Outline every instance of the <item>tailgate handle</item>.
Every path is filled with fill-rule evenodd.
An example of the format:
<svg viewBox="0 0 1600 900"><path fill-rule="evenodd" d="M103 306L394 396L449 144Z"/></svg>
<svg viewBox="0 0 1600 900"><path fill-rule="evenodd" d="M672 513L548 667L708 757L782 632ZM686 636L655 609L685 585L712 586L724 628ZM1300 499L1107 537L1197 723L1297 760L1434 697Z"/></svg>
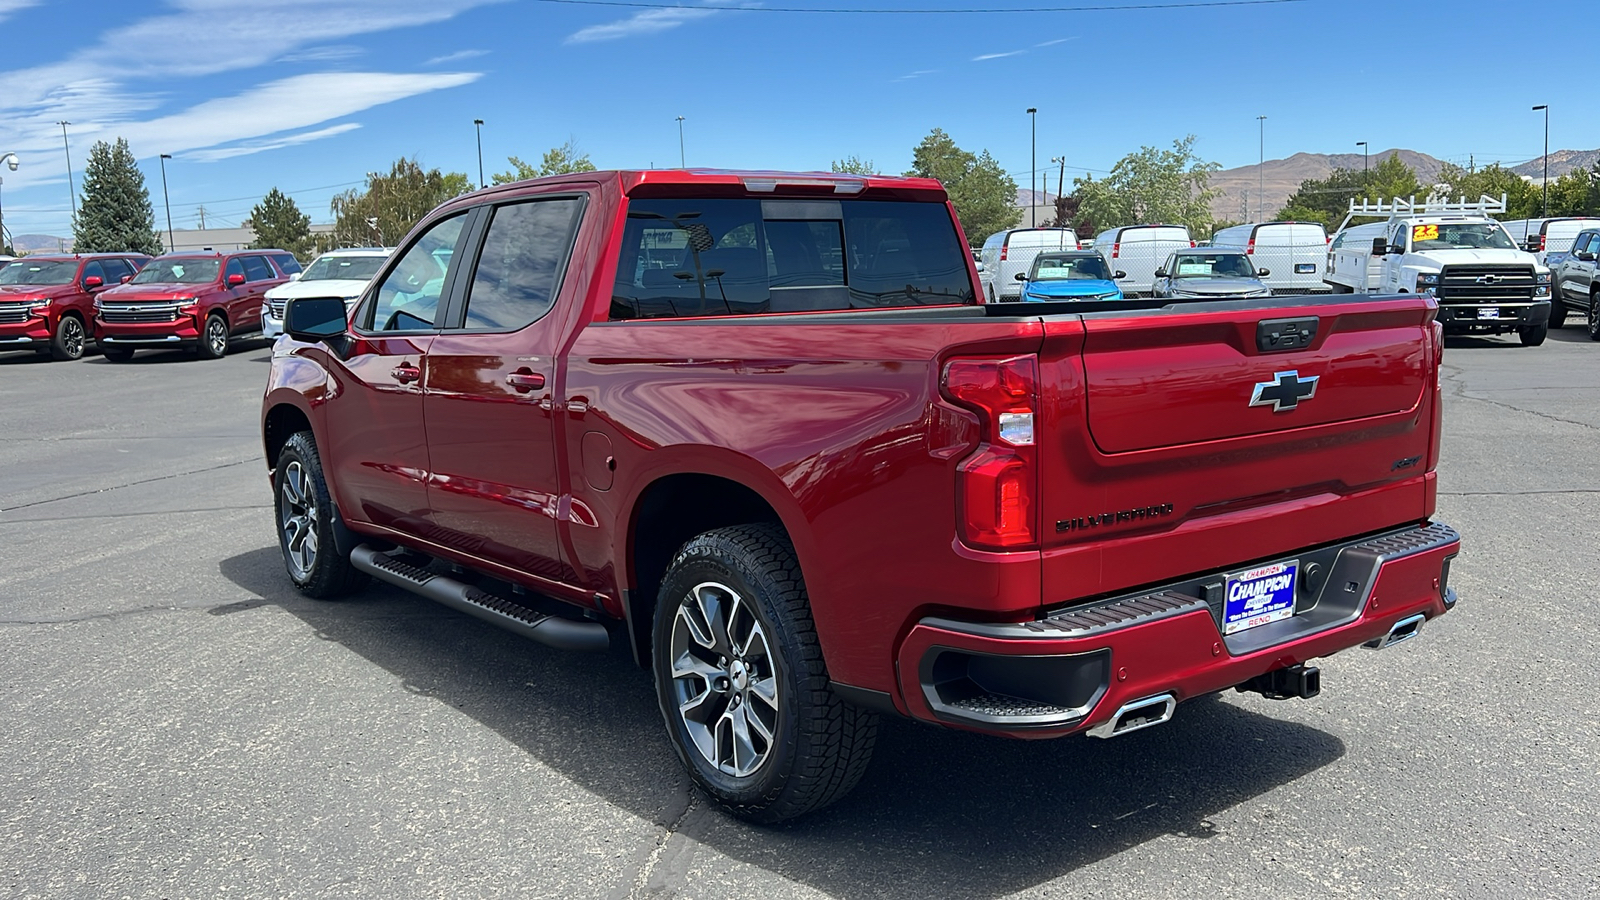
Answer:
<svg viewBox="0 0 1600 900"><path fill-rule="evenodd" d="M1308 348L1315 338L1320 320L1316 316L1298 318L1263 320L1258 322L1256 338L1257 349L1261 352L1277 352Z"/></svg>

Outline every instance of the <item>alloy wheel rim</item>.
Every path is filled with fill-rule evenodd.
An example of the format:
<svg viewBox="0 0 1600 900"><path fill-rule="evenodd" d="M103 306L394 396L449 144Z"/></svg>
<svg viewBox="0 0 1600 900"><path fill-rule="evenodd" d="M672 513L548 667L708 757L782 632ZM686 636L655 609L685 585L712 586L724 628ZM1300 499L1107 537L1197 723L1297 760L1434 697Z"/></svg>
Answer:
<svg viewBox="0 0 1600 900"><path fill-rule="evenodd" d="M286 466L280 484L280 526L284 540L286 562L294 578L304 580L315 565L318 548L317 508L309 474L300 462L294 461Z"/></svg>
<svg viewBox="0 0 1600 900"><path fill-rule="evenodd" d="M226 348L226 334L221 319L212 318L207 329L209 344L213 353L220 355Z"/></svg>
<svg viewBox="0 0 1600 900"><path fill-rule="evenodd" d="M701 757L724 774L745 778L758 770L771 755L779 723L779 684L776 663L763 627L750 602L725 584L707 582L696 585L680 603L672 625L670 648L672 696L680 721Z"/></svg>
<svg viewBox="0 0 1600 900"><path fill-rule="evenodd" d="M83 328L76 318L67 317L63 329L62 340L63 348L69 356L76 358L82 355L84 342L84 333Z"/></svg>

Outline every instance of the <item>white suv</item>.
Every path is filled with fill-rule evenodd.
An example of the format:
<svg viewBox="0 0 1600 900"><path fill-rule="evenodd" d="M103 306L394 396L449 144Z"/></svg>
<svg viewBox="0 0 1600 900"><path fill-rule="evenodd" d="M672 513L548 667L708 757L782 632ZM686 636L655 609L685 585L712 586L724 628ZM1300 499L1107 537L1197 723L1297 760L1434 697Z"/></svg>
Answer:
<svg viewBox="0 0 1600 900"><path fill-rule="evenodd" d="M320 256L295 280L272 289L266 293L262 309L262 331L265 338L274 339L281 333L284 309L289 300L302 297L342 297L348 310L353 307L368 284L393 248L358 248L330 251Z"/></svg>

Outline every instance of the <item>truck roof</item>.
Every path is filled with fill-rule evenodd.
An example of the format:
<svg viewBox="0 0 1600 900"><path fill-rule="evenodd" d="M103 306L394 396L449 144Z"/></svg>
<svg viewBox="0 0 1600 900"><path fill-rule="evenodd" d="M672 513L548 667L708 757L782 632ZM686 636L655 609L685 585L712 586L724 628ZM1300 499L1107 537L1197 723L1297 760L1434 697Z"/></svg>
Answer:
<svg viewBox="0 0 1600 900"><path fill-rule="evenodd" d="M628 196L668 193L684 188L749 195L775 194L826 195L844 197L866 194L890 194L907 199L942 201L947 199L947 192L936 179L877 175L860 175L825 172L790 172L754 170L696 169L632 169L628 170L604 170L560 175L499 185L484 189L488 191L509 191L533 185L576 184L617 181Z"/></svg>

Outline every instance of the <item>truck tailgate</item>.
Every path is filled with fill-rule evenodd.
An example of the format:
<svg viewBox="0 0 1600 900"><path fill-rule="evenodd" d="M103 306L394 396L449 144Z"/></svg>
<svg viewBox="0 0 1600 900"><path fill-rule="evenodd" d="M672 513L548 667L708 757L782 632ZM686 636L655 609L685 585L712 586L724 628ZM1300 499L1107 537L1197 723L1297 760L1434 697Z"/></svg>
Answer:
<svg viewBox="0 0 1600 900"><path fill-rule="evenodd" d="M1040 491L1045 545L1045 605L1253 561L1422 519L1431 513L1433 495L1428 463L1437 358L1431 300L1401 297L1378 301L1274 300L1198 305L1137 313L1048 318L1041 367ZM1297 332L1315 328L1309 340L1283 337L1291 319Z"/></svg>

